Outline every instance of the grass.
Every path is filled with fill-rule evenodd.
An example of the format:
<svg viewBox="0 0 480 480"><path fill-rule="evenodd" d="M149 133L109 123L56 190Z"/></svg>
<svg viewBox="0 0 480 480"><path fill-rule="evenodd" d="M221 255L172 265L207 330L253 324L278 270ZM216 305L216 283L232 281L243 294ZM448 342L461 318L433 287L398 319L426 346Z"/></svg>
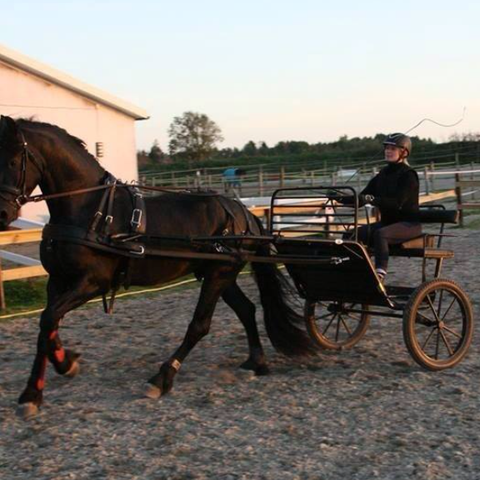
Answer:
<svg viewBox="0 0 480 480"><path fill-rule="evenodd" d="M2 314L8 314L20 312L24 310L29 310L41 308L45 306L47 297L46 290L47 279L44 277L39 277L26 280L17 280L6 282L4 284L4 292L7 305L7 309L2 312Z"/></svg>
<svg viewBox="0 0 480 480"><path fill-rule="evenodd" d="M45 307L47 300L46 289L47 281L46 277L32 279L11 281L4 283L4 289L7 308L0 313L0 316L42 309ZM198 282L194 282L178 286L174 289L178 291L194 288L198 288ZM158 286L146 286L144 287L131 287L128 292L138 292L150 289L158 288ZM173 285L177 282L194 279L192 275L173 281L161 286L163 287ZM146 296L162 294L164 292L145 292L138 295ZM127 292L125 289L121 288L116 295L119 296ZM98 307L100 302L89 305ZM118 298L119 302L123 298Z"/></svg>
<svg viewBox="0 0 480 480"><path fill-rule="evenodd" d="M0 312L0 316L43 309L45 307L47 299L46 291L47 277L40 277L26 280L20 280L5 282L4 287L5 296L7 307L4 311ZM144 291L137 295L147 298L153 295L157 295L168 294L172 290L158 291L153 291L149 292L145 290L168 287L183 281L196 280L192 274L162 285L157 285L137 287L131 287L127 291L122 287L117 293L116 305L123 300L120 295ZM199 288L200 283L195 281L173 287L177 292L187 290ZM80 308L92 307L101 308L101 302L97 302L84 305ZM247 274L251 273L250 266L246 266L241 274ZM131 298L131 296L125 296L125 300ZM9 320L7 319L0 319L0 322Z"/></svg>

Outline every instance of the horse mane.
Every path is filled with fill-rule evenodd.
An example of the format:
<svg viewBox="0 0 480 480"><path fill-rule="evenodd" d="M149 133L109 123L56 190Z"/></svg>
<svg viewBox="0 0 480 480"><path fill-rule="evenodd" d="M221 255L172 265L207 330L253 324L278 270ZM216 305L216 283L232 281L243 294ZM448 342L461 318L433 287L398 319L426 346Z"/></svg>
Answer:
<svg viewBox="0 0 480 480"><path fill-rule="evenodd" d="M29 118L20 118L15 120L17 124L20 128L24 127L33 129L34 130L45 130L50 133L54 134L57 137L65 139L68 143L72 143L76 146L81 148L83 152L93 159L98 163L97 159L88 151L86 146L86 142L79 138L69 133L64 129L56 125L51 124L34 120L32 116Z"/></svg>

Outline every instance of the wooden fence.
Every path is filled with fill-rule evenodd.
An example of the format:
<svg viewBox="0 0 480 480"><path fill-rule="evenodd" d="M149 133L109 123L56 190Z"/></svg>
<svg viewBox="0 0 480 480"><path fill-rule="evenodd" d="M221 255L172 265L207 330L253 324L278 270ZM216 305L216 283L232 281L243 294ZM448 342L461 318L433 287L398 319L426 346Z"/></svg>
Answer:
<svg viewBox="0 0 480 480"><path fill-rule="evenodd" d="M455 175L455 191L457 202L457 207L460 213L459 218L459 223L463 228L464 222L464 211L468 209L480 209L480 201L472 201L466 202L462 199L465 197L465 189L470 190L480 188L480 180L465 179L461 179L461 175L457 172ZM473 193L473 198L475 198L475 193Z"/></svg>

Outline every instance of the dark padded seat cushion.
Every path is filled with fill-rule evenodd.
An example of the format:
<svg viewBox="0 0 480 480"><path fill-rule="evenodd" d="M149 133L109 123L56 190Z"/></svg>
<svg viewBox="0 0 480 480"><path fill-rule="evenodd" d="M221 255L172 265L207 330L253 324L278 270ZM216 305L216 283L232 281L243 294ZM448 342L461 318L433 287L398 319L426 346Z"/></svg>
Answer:
<svg viewBox="0 0 480 480"><path fill-rule="evenodd" d="M459 210L430 209L420 209L420 223L457 224L459 219Z"/></svg>

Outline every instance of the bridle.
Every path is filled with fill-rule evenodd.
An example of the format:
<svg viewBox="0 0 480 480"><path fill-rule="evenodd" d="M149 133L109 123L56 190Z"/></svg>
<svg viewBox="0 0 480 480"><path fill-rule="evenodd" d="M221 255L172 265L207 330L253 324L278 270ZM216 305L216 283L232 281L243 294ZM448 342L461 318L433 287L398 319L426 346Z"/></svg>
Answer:
<svg viewBox="0 0 480 480"><path fill-rule="evenodd" d="M44 172L44 166L29 148L24 136L23 132L20 131L22 148L20 173L17 184L15 187L5 184L0 184L0 197L8 203L14 206L18 210L29 201L26 189L27 189L27 180L26 176L27 172L27 164L30 158L31 163L35 166L42 176ZM5 198L4 193L9 196Z"/></svg>

